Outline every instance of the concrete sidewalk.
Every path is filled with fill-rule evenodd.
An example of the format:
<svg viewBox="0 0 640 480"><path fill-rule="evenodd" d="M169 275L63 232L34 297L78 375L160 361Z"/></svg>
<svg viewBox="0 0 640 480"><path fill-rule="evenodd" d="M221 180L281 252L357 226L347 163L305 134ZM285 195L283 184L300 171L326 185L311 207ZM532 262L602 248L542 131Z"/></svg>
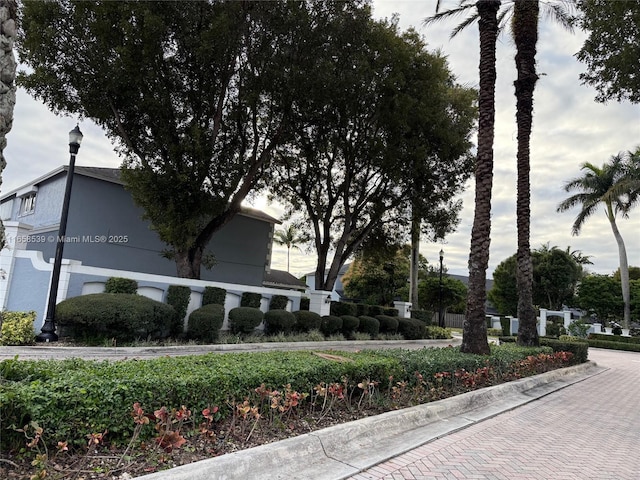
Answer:
<svg viewBox="0 0 640 480"><path fill-rule="evenodd" d="M206 460L141 477L145 480L239 480L291 479L310 480L338 480L348 478L382 478L362 476L352 477L387 460L393 464L395 458L413 449L447 435L509 411L603 372L605 369L590 362L585 364L487 388L432 403L392 412L336 426L282 441ZM385 479L403 478L394 476Z"/></svg>

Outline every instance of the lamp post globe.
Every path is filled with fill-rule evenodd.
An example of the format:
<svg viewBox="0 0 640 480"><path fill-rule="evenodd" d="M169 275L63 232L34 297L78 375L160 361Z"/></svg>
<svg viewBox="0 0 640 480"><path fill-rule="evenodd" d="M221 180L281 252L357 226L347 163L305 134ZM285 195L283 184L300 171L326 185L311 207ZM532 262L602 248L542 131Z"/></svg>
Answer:
<svg viewBox="0 0 640 480"><path fill-rule="evenodd" d="M66 184L57 239L56 240L56 248L50 286L46 315L44 323L41 329L41 333L36 336L36 341L41 342L53 342L58 340L58 335L56 334L55 315L56 304L63 254L71 191L74 173L75 163L76 156L79 150L83 137L78 125L74 129L69 132L69 145L70 159L67 174Z"/></svg>

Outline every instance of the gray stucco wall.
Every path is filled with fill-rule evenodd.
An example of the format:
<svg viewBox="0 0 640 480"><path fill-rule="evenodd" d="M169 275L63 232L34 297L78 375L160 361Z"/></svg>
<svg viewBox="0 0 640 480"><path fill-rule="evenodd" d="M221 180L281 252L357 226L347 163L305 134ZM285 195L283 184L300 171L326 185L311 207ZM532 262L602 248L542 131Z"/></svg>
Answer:
<svg viewBox="0 0 640 480"><path fill-rule="evenodd" d="M67 228L67 241L64 248L64 258L82 261L86 265L155 274L176 276L175 262L162 257L161 253L166 247L146 221L141 219L143 211L135 205L129 193L120 185L76 174L73 184ZM260 286L263 280L270 239L271 223L238 215L214 236L208 250L215 256L217 263L210 271L202 267L201 279L206 280ZM41 250L47 262L55 253L55 242L45 242L44 244L30 243L27 248L33 250ZM46 183L40 187L39 198L45 198L41 193L49 191L62 204L62 197L58 197L58 188L45 189ZM41 215L48 215L51 222L51 209L46 209ZM48 237L57 237L57 231L44 234ZM37 212L43 202L46 206L49 201L41 201L36 207ZM58 224L60 212L53 223Z"/></svg>
<svg viewBox="0 0 640 480"><path fill-rule="evenodd" d="M35 230L55 224L59 223L64 195L66 180L66 175L62 173L39 185L36 196L35 211L32 213L20 216L20 212L21 198L14 199L12 220L19 221L33 226Z"/></svg>
<svg viewBox="0 0 640 480"><path fill-rule="evenodd" d="M50 278L50 272L37 270L33 268L30 259L18 258L15 261L9 295L6 308L10 311L27 311L34 310L37 314L35 323L36 329L40 326L44 318L45 303L47 298Z"/></svg>

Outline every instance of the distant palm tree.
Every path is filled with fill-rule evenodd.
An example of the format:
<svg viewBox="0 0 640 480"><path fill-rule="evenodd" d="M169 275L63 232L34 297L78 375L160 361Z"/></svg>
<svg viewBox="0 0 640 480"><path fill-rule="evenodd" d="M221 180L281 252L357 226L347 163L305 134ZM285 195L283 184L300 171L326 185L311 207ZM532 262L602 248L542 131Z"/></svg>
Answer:
<svg viewBox="0 0 640 480"><path fill-rule="evenodd" d="M629 328L630 318L630 295L629 268L625 245L616 223L617 213L626 216L637 192L637 184L630 181L630 173L637 175L630 167L636 160L629 151L628 155L620 154L611 157L610 161L598 167L590 163L584 163L581 168L585 175L571 180L565 184L564 190L568 192L575 191L579 192L562 201L557 208L557 212L563 212L577 206L582 207L572 226L572 234L578 235L586 220L596 212L602 204L605 208L605 213L609 222L618 246L620 269L620 276L624 306L624 313L623 320L624 328Z"/></svg>
<svg viewBox="0 0 640 480"><path fill-rule="evenodd" d="M274 241L279 245L285 245L287 248L287 271L290 272L290 252L292 248L300 250L298 245L305 243L309 240L305 236L299 235L296 227L292 224L286 228L281 230L277 230L274 235Z"/></svg>

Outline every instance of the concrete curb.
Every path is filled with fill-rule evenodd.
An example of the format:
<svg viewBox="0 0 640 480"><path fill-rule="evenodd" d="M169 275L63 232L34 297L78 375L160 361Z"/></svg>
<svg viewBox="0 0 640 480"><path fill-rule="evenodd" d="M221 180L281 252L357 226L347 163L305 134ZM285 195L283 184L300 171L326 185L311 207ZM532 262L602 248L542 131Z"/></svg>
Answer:
<svg viewBox="0 0 640 480"><path fill-rule="evenodd" d="M339 425L285 440L213 458L140 477L145 480L247 480L286 479L340 480L350 477L366 469L453 432L523 405L607 370L590 361L584 364L548 372L543 374L474 391L450 398Z"/></svg>

